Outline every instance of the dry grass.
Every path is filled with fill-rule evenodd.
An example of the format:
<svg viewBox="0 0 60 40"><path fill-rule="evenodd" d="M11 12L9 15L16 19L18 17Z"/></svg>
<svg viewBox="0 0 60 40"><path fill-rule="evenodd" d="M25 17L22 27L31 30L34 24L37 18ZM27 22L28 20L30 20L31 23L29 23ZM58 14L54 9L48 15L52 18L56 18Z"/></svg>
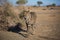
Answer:
<svg viewBox="0 0 60 40"><path fill-rule="evenodd" d="M7 32L0 32L0 34L1 40L9 40L7 39L12 40L59 40L60 38L60 7L54 7L56 8L52 7L55 9L51 9L46 7L30 7L29 10L27 6L25 9L28 10L34 11L36 13L37 17L37 19L35 27L36 27L35 31L35 35L31 36L27 38L22 37L20 33L20 35L18 34ZM16 17L17 18L19 14L19 13L18 14L16 13L19 12L21 11L19 11L15 12L14 16L15 14ZM11 21L10 22L12 23L12 20L10 18ZM14 21L19 21L17 19ZM45 9L47 10L42 10ZM14 9L10 9L12 10ZM15 8L14 10L15 11ZM18 19L19 19L19 18L18 17ZM24 33L23 32L23 34L24 34ZM5 36L5 34L6 34L6 35Z"/></svg>

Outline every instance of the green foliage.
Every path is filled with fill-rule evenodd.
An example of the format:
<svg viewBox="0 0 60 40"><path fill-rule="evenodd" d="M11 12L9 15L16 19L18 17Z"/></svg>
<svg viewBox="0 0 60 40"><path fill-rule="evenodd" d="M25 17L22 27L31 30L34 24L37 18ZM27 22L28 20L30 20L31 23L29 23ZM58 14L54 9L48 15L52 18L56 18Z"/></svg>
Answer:
<svg viewBox="0 0 60 40"><path fill-rule="evenodd" d="M15 3L18 4L26 4L27 2L27 0L19 0Z"/></svg>
<svg viewBox="0 0 60 40"><path fill-rule="evenodd" d="M42 1L37 1L38 6L41 6L39 5L44 3Z"/></svg>
<svg viewBox="0 0 60 40"><path fill-rule="evenodd" d="M52 6L56 6L55 2L54 4L53 2Z"/></svg>

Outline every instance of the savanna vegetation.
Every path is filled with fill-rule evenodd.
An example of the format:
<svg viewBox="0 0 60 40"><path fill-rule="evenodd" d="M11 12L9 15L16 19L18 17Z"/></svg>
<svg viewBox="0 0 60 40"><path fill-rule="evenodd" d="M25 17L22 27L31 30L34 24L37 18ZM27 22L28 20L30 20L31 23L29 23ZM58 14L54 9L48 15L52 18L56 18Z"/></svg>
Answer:
<svg viewBox="0 0 60 40"><path fill-rule="evenodd" d="M60 40L60 6L58 6L54 3L44 6L40 6L45 3L41 2L43 1L37 1L36 4L38 5L28 6L24 6L27 2L28 4L28 0L18 0L16 1L16 5L15 6L10 2L8 1L10 0L0 0L0 40Z"/></svg>

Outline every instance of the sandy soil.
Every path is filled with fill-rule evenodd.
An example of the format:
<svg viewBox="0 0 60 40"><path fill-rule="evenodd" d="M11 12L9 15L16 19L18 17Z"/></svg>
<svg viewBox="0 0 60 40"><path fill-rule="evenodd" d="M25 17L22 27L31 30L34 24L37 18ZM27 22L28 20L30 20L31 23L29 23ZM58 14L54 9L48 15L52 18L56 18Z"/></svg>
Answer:
<svg viewBox="0 0 60 40"><path fill-rule="evenodd" d="M35 8L30 8L29 10L36 12L37 18L35 28L36 26L35 31L35 35L30 35L27 39L24 34L26 34L24 32L21 34L20 34L9 32L0 31L0 40L60 40L60 7L56 7L53 9L48 8L44 7L37 7L39 8L33 7Z"/></svg>

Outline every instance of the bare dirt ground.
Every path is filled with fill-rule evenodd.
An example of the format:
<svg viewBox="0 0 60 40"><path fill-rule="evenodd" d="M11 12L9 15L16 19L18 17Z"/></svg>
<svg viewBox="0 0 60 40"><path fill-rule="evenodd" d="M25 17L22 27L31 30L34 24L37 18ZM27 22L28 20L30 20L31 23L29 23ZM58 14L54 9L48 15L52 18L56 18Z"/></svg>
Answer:
<svg viewBox="0 0 60 40"><path fill-rule="evenodd" d="M34 11L36 13L37 17L36 23L35 28L36 26L35 31L35 35L30 35L27 39L25 36L27 35L24 35L25 33L20 34L9 32L0 31L0 40L60 40L60 7L54 7L56 8L52 7L54 8L52 9L45 7L37 7L31 8L31 6L29 10Z"/></svg>

